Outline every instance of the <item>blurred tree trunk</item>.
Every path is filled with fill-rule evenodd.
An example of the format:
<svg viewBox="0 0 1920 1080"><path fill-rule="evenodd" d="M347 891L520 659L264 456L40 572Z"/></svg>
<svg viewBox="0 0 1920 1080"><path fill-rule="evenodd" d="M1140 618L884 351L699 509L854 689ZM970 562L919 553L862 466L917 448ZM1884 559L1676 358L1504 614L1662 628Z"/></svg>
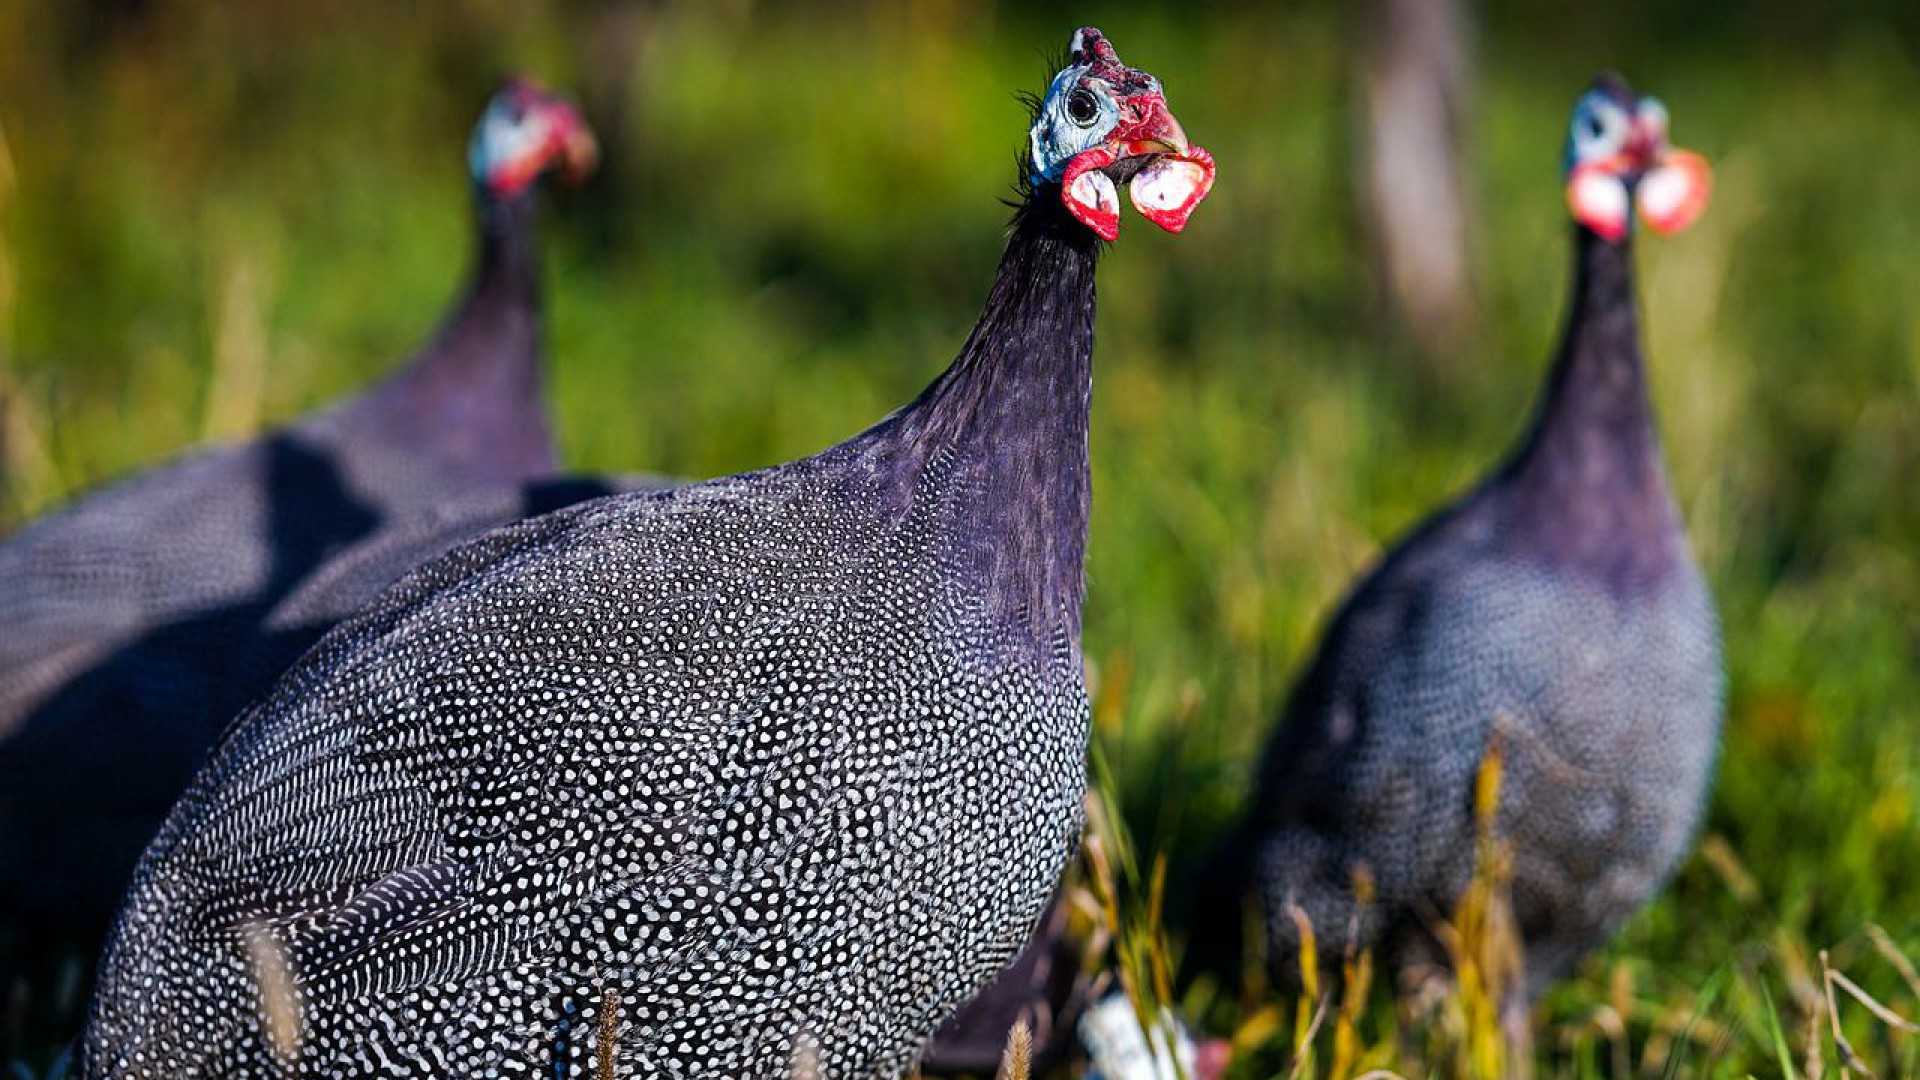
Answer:
<svg viewBox="0 0 1920 1080"><path fill-rule="evenodd" d="M1397 329L1407 334L1430 369L1458 352L1475 312L1467 238L1472 216L1464 161L1465 119L1470 113L1472 73L1468 20L1461 0L1365 0L1360 28L1361 80L1358 154L1359 196L1382 297Z"/></svg>
<svg viewBox="0 0 1920 1080"><path fill-rule="evenodd" d="M632 215L638 203L633 194L644 179L645 164L636 157L635 148L642 144L639 70L641 53L662 5L661 0L577 0L570 13L582 66L578 94L586 121L593 128L602 151L597 176L578 193L596 224L593 235L603 255L634 240Z"/></svg>

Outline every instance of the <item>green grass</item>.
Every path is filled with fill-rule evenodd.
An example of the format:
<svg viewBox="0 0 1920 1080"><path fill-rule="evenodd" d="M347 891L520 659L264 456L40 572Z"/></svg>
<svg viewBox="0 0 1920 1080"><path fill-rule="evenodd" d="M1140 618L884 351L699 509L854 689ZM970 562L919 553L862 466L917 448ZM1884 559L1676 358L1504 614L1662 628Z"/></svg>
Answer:
<svg viewBox="0 0 1920 1080"><path fill-rule="evenodd" d="M1133 216L1103 267L1093 442L1096 502L1085 635L1102 696L1097 734L1142 867L1164 852L1175 875L1227 819L1293 674L1342 588L1391 539L1495 459L1520 426L1558 328L1569 266L1557 162L1565 112L1593 69L1613 65L1668 101L1677 139L1716 162L1716 201L1695 230L1639 252L1652 376L1675 486L1725 619L1731 690L1725 753L1705 843L1664 896L1542 1008L1534 1047L1539 1076L1830 1074L1840 1069L1820 955L1893 1011L1920 1015L1920 991L1893 958L1920 949L1920 315L1920 48L1906 5L1614 5L1573 14L1503 2L1486 9L1473 135L1479 316L1469 345L1430 381L1381 329L1348 176L1352 76L1343 6L1001 8L974 0L850 3L804 13L745 1L667 4L617 35L581 4L145 4L0 5L0 524L17 523L94 484L213 437L251 432L368 382L431 331L468 257L463 140L496 72L523 66L564 87L594 80L586 44L633 40L631 78L588 101L600 117L617 101L627 124L603 135L631 156L597 190L555 201L548 216L552 390L570 465L713 475L806 454L864 426L932 379L965 336L991 277L1025 116L1012 93L1036 89L1076 17L1099 22L1130 61L1159 73L1187 130L1220 160L1219 186L1186 235L1168 238ZM1307 1076L1383 1066L1410 1075L1455 1075L1459 1032L1413 1032L1383 999L1325 1024ZM1293 1071L1296 1006L1275 1026L1222 990L1206 1015L1247 1037L1242 1076ZM1843 1035L1879 1077L1920 1070L1914 1041L1836 990ZM1332 1051L1344 1025L1358 1052Z"/></svg>

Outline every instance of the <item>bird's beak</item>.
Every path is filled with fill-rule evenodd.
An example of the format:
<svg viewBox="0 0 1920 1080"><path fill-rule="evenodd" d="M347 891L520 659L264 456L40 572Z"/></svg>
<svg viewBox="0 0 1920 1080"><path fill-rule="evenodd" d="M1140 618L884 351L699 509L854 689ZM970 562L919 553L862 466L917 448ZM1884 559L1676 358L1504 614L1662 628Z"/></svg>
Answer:
<svg viewBox="0 0 1920 1080"><path fill-rule="evenodd" d="M1635 114L1626 144L1620 156L1620 172L1626 175L1637 175L1657 166L1668 150L1665 110L1642 109Z"/></svg>
<svg viewBox="0 0 1920 1080"><path fill-rule="evenodd" d="M1647 98L1636 111L1627 153L1635 177L1634 196L1641 219L1658 233L1668 235L1685 229L1703 212L1712 192L1712 173L1709 165L1701 155L1672 147L1668 138L1668 118L1666 110L1656 99Z"/></svg>
<svg viewBox="0 0 1920 1080"><path fill-rule="evenodd" d="M1209 194L1217 170L1209 152L1191 144L1159 91L1150 91L1122 100L1122 118L1116 132L1124 142L1128 156L1154 155L1152 160L1135 174L1129 184L1129 195L1137 211L1167 232L1181 233L1193 211Z"/></svg>
<svg viewBox="0 0 1920 1080"><path fill-rule="evenodd" d="M599 149L594 135L581 119L578 113L570 104L560 103L555 106L554 124L560 144L559 165L559 177L566 183L576 185L590 177L599 162Z"/></svg>
<svg viewBox="0 0 1920 1080"><path fill-rule="evenodd" d="M1153 89L1121 99L1119 120L1109 140L1123 156L1163 153L1185 155L1190 144L1181 126L1171 113L1161 92Z"/></svg>

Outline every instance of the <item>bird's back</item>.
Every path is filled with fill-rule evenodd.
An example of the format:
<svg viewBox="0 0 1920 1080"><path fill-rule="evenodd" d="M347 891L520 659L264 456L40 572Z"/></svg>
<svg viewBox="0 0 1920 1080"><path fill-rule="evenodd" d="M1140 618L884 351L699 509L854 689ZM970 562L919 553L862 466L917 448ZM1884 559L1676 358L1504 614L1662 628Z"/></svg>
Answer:
<svg viewBox="0 0 1920 1080"><path fill-rule="evenodd" d="M592 499L625 492L666 490L675 482L653 475L603 476L577 475L466 492L393 517L381 528L338 550L276 605L265 619L270 633L305 628L317 634L349 616L412 570L427 565L453 548L488 531Z"/></svg>

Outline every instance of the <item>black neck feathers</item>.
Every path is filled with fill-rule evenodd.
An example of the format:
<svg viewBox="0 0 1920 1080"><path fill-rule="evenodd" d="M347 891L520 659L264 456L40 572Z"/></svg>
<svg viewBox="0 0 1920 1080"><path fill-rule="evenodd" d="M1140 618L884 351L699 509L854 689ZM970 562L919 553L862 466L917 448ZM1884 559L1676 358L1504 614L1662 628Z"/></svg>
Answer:
<svg viewBox="0 0 1920 1080"><path fill-rule="evenodd" d="M947 471L968 499L948 530L950 553L962 574L975 581L1002 621L1032 632L1032 644L1044 649L1063 641L1077 650L1090 493L1088 435L1098 239L1065 211L1054 185L1032 191L1015 216L1012 232L982 314L955 362L915 402L872 433L892 452L900 481L916 484L928 471Z"/></svg>
<svg viewBox="0 0 1920 1080"><path fill-rule="evenodd" d="M530 187L516 195L501 199L483 190L476 194L476 211L479 252L466 303L484 302L483 298L494 296L524 304L537 313L541 302L538 254L535 233L536 197L534 188Z"/></svg>
<svg viewBox="0 0 1920 1080"><path fill-rule="evenodd" d="M1575 228L1575 279L1571 312L1534 428L1503 478L1515 497L1522 544L1532 553L1556 563L1590 570L1618 586L1659 582L1685 547L1666 481L1646 383L1629 240L1609 241L1578 224Z"/></svg>
<svg viewBox="0 0 1920 1080"><path fill-rule="evenodd" d="M364 409L356 410L356 421L375 427L374 436L440 463L508 481L548 473L557 467L542 388L539 270L535 229L536 193L531 189L501 200L482 193L476 198L478 252L466 291L432 342L409 364L371 394Z"/></svg>
<svg viewBox="0 0 1920 1080"><path fill-rule="evenodd" d="M1572 450L1560 445L1570 439L1582 442L1597 438L1624 463L1644 463L1656 440L1647 390L1629 240L1607 241L1583 226L1576 226L1575 246L1576 258L1573 302L1563 340L1552 369L1535 436L1541 452Z"/></svg>

